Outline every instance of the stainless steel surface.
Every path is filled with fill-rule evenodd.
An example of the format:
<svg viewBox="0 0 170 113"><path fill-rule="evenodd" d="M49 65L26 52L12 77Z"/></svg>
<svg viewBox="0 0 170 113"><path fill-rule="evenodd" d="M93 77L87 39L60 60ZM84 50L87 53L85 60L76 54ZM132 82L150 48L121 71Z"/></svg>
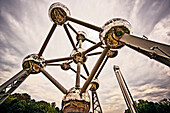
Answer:
<svg viewBox="0 0 170 113"><path fill-rule="evenodd" d="M80 74L81 70L80 72L81 68L81 63L79 61L77 64L77 72L76 79L76 83L75 87L78 88L80 87Z"/></svg>

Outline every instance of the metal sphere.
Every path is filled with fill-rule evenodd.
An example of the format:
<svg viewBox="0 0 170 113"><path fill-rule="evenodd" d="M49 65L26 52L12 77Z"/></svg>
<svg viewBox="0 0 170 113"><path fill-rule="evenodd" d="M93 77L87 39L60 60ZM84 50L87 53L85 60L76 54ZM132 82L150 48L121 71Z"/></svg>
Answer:
<svg viewBox="0 0 170 113"><path fill-rule="evenodd" d="M90 90L92 91L96 91L99 87L99 81L100 80L96 79L91 82L91 86Z"/></svg>
<svg viewBox="0 0 170 113"><path fill-rule="evenodd" d="M88 113L90 109L90 97L88 93L89 92L87 92L80 94L81 89L80 88L76 88L75 87L71 88L67 94L63 97L62 102L62 108L64 113L73 112L71 113L75 112Z"/></svg>
<svg viewBox="0 0 170 113"><path fill-rule="evenodd" d="M113 19L112 19L106 22L106 24L101 28L103 29L100 33L99 35L100 39L103 43L104 45L109 46L113 49L118 49L123 47L124 45L120 42L118 42L118 41L124 33L130 34L131 25L130 24L128 21L120 18L115 18Z"/></svg>
<svg viewBox="0 0 170 113"><path fill-rule="evenodd" d="M55 2L57 3L53 3L50 7L49 10L49 14L50 20L58 25L63 25L67 20L67 16L70 16L71 15L69 9L64 5L58 2Z"/></svg>
<svg viewBox="0 0 170 113"><path fill-rule="evenodd" d="M76 37L77 41L82 40L84 42L87 36L87 34L83 31L78 31L78 35Z"/></svg>
<svg viewBox="0 0 170 113"><path fill-rule="evenodd" d="M78 47L78 51L74 50L72 51L71 56L73 57L73 61L77 64L78 62L82 63L82 64L86 62L87 58L88 57L83 54L84 50L85 49L79 48Z"/></svg>
<svg viewBox="0 0 170 113"><path fill-rule="evenodd" d="M23 69L30 69L32 74L40 73L39 72L39 67L43 67L41 68L45 67L45 61L44 57L40 56L37 55L39 54L30 54L32 55L28 55L28 56L24 58L22 65Z"/></svg>
<svg viewBox="0 0 170 113"><path fill-rule="evenodd" d="M63 63L62 65L61 63L61 68L66 71L67 69L68 71L71 67L69 63Z"/></svg>
<svg viewBox="0 0 170 113"><path fill-rule="evenodd" d="M107 55L109 58L113 58L117 56L118 55L118 51L116 50L109 50L107 54Z"/></svg>

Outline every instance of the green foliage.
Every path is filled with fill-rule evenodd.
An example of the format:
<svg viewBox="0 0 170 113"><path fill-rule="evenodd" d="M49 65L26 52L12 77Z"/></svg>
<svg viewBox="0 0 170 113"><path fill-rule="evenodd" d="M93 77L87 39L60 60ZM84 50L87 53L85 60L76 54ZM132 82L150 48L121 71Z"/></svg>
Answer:
<svg viewBox="0 0 170 113"><path fill-rule="evenodd" d="M139 113L170 113L170 99L164 99L159 102L157 103L152 102L148 102L146 99L146 101L142 100L138 100L138 103L136 103L137 108ZM130 113L129 109L128 109L124 111L126 112L124 113Z"/></svg>
<svg viewBox="0 0 170 113"><path fill-rule="evenodd" d="M31 96L25 93L22 94L16 93L8 97L5 102L0 105L0 112L3 113L62 113L62 112L58 107L54 107L56 106L55 102L54 102L51 104L44 101L40 101L36 102L35 100L31 99Z"/></svg>

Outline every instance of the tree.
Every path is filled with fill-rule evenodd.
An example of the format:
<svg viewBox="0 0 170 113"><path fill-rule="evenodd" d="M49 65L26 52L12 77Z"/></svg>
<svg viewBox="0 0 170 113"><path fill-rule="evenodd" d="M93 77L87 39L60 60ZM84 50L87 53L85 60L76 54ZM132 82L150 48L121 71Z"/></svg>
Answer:
<svg viewBox="0 0 170 113"><path fill-rule="evenodd" d="M142 100L138 100L137 107L139 113L169 113L170 111L170 99L164 99L159 102L160 103L149 102L146 100L147 101ZM126 111L125 109L125 113L130 113L129 109L127 109Z"/></svg>
<svg viewBox="0 0 170 113"><path fill-rule="evenodd" d="M5 102L0 105L0 109L1 113L62 113L62 111L57 107L55 108L56 105L55 102L51 103L51 104L44 101L36 101L33 99L31 99L31 96L29 94L25 93L22 94L16 93L8 97Z"/></svg>

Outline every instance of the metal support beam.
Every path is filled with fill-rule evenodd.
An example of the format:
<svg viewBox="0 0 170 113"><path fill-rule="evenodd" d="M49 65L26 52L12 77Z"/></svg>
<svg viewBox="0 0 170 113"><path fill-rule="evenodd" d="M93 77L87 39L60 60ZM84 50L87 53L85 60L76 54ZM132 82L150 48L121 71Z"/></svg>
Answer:
<svg viewBox="0 0 170 113"><path fill-rule="evenodd" d="M67 57L63 58L59 58L57 59L46 60L44 61L48 64L49 63L58 62L62 61L71 60L74 58L72 57Z"/></svg>
<svg viewBox="0 0 170 113"><path fill-rule="evenodd" d="M114 70L116 75L116 77L120 86L120 88L124 97L126 103L131 113L138 113L138 110L137 109L134 101L131 94L125 81L122 74L121 74L120 70L118 66L114 66Z"/></svg>
<svg viewBox="0 0 170 113"><path fill-rule="evenodd" d="M53 24L53 25L48 35L47 36L46 40L45 41L38 54L40 56L42 56L43 53L52 35L57 25L58 24Z"/></svg>
<svg viewBox="0 0 170 113"><path fill-rule="evenodd" d="M93 68L88 78L84 84L81 90L80 94L84 93L92 80L95 75L95 74L97 71L103 60L107 53L110 48L108 47L104 48L104 49L101 55Z"/></svg>
<svg viewBox="0 0 170 113"><path fill-rule="evenodd" d="M77 73L78 72L74 69L70 67L70 68L73 72ZM87 78L80 74L81 77L85 80L87 80Z"/></svg>
<svg viewBox="0 0 170 113"><path fill-rule="evenodd" d="M88 53L87 56L89 56L98 55L102 53L103 52L95 52L93 53Z"/></svg>
<svg viewBox="0 0 170 113"><path fill-rule="evenodd" d="M80 87L80 76L81 64L79 61L77 64L77 72L76 79L76 83L75 87L78 88Z"/></svg>
<svg viewBox="0 0 170 113"><path fill-rule="evenodd" d="M88 76L89 76L89 72L86 65L87 64L83 64L83 67L87 75Z"/></svg>
<svg viewBox="0 0 170 113"><path fill-rule="evenodd" d="M24 71L26 70L19 72L20 77L14 80L15 79L10 79L10 81L13 80L13 82L11 82L11 83L7 85L7 87L6 86L5 88L1 90L0 100L0 104L1 104L10 96L12 92L16 90L20 85L29 75L30 71ZM6 87L10 88L8 91L5 89L8 88ZM7 82L9 83L8 80ZM3 91L4 89L4 93Z"/></svg>
<svg viewBox="0 0 170 113"><path fill-rule="evenodd" d="M102 28L88 23L84 22L74 18L67 16L67 20L68 20L73 22L84 26L97 31L99 32L102 31Z"/></svg>
<svg viewBox="0 0 170 113"><path fill-rule="evenodd" d="M77 36L78 34L78 32L69 24L71 23L67 23L67 24L76 34Z"/></svg>
<svg viewBox="0 0 170 113"><path fill-rule="evenodd" d="M21 77L25 74L29 73L28 72L27 70L21 70L21 71L7 81L3 84L0 86L0 93L2 91L15 81Z"/></svg>
<svg viewBox="0 0 170 113"><path fill-rule="evenodd" d="M46 71L42 68L40 68L40 70L52 83L61 91L65 94L67 94L67 90L57 81Z"/></svg>
<svg viewBox="0 0 170 113"><path fill-rule="evenodd" d="M116 72L116 76L121 90L125 101L127 106L131 113L134 113L131 106L132 106L132 105L128 96L127 93L124 92L126 92L124 88L122 83L121 82L118 72Z"/></svg>
<svg viewBox="0 0 170 113"><path fill-rule="evenodd" d="M96 91L92 91L92 107L93 113L95 113L95 111L98 113L102 113L102 109L100 104L98 96Z"/></svg>
<svg viewBox="0 0 170 113"><path fill-rule="evenodd" d="M134 100L131 94L129 89L123 76L120 70L119 68L120 76L122 78L123 82L124 83L130 97L133 103L133 106L136 112L137 113L138 113L138 111Z"/></svg>
<svg viewBox="0 0 170 113"><path fill-rule="evenodd" d="M102 42L100 42L98 43L84 51L83 54L86 54L91 51L97 48L102 45Z"/></svg>
<svg viewBox="0 0 170 113"><path fill-rule="evenodd" d="M52 64L48 63L47 66L61 66L63 64Z"/></svg>
<svg viewBox="0 0 170 113"><path fill-rule="evenodd" d="M66 25L67 24L64 24L64 28L71 43L73 47L73 49L77 51L77 50L76 46L74 42L68 29Z"/></svg>
<svg viewBox="0 0 170 113"><path fill-rule="evenodd" d="M108 60L109 57L107 56L99 70L95 77L97 79L103 68Z"/></svg>
<svg viewBox="0 0 170 113"><path fill-rule="evenodd" d="M85 40L93 44L95 44L97 43L93 41L86 38L85 39Z"/></svg>
<svg viewBox="0 0 170 113"><path fill-rule="evenodd" d="M168 45L156 42L149 40L144 39L139 37L127 34L124 34L120 39L119 41L124 43L124 44L132 49L136 50L136 51L145 55L152 59L156 60L170 67L170 57L169 59L170 51L170 45ZM155 49L155 48L159 48L160 49Z"/></svg>

